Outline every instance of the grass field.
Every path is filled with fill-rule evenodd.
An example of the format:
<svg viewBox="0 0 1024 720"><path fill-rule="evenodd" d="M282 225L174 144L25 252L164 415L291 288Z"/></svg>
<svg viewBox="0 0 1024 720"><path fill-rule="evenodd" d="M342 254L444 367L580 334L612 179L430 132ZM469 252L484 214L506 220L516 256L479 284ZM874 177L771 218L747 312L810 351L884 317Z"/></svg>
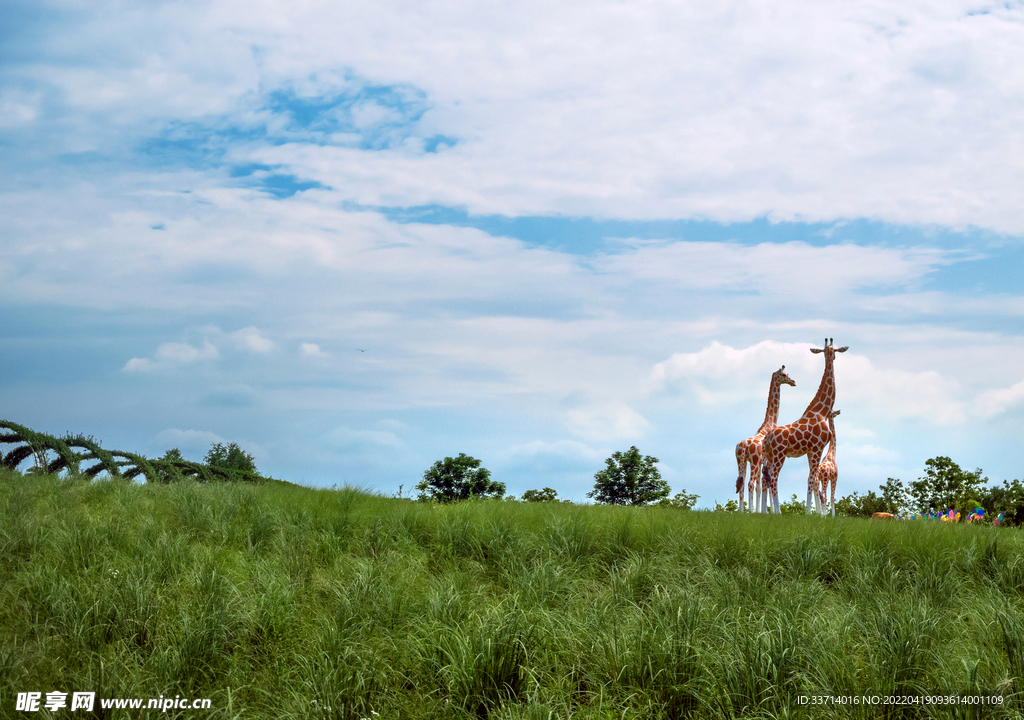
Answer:
<svg viewBox="0 0 1024 720"><path fill-rule="evenodd" d="M154 718L479 718L1024 717L1024 538L1018 529L800 516L755 516L678 510L485 501L438 507L349 490L316 490L282 484L149 484L64 479L0 471L0 716L48 717L14 712L16 694L28 691L95 691L98 697L211 697L212 710L149 711ZM800 696L924 696L1001 696L1003 704L958 706L801 705ZM146 711L106 711L106 717L146 717ZM87 712L57 713L62 717L88 717Z"/></svg>

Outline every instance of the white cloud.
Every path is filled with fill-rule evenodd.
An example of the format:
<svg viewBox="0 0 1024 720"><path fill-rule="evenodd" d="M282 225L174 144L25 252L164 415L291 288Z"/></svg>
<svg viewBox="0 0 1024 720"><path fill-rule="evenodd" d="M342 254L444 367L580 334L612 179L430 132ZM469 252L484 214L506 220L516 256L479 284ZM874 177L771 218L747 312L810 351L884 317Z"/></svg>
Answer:
<svg viewBox="0 0 1024 720"><path fill-rule="evenodd" d="M324 357L327 355L317 344L313 343L302 342L300 345L300 353L306 356L313 357Z"/></svg>
<svg viewBox="0 0 1024 720"><path fill-rule="evenodd" d="M577 465L580 461L587 462L592 462L601 460L601 453L584 443L571 440L560 440L553 442L535 440L528 443L511 447L503 453L503 459L513 466L522 465L532 465L538 462Z"/></svg>
<svg viewBox="0 0 1024 720"><path fill-rule="evenodd" d="M657 246L641 245L627 253L605 256L595 262L601 271L620 274L631 282L659 281L690 289L742 292L786 297L820 303L862 288L902 286L913 284L935 268L953 262L953 255L933 248L890 248L842 244L815 248L803 242L765 243L754 245L714 242L671 242Z"/></svg>
<svg viewBox="0 0 1024 720"><path fill-rule="evenodd" d="M21 94L8 91L0 94L0 130L26 124L34 120L38 115L37 103L39 97L26 97Z"/></svg>
<svg viewBox="0 0 1024 720"><path fill-rule="evenodd" d="M798 417L792 402L798 397L807 403L819 387L824 367L822 356L808 353L809 345L765 341L746 348L735 348L715 341L696 353L677 353L667 360L655 365L651 374L654 387L692 393L704 405L729 405L741 402L752 404L756 398L766 401L770 375L783 364L798 386L794 389L783 388L781 405L786 411L780 417L780 423L790 422L785 417ZM957 423L965 420L965 408L961 384L936 370L910 371L892 367L879 367L865 356L849 351L836 355L834 368L837 390L836 407L843 410L851 406L888 418L912 418L932 423Z"/></svg>
<svg viewBox="0 0 1024 720"><path fill-rule="evenodd" d="M804 358L810 346L806 344L780 342L767 340L746 348L734 348L715 340L701 350L693 353L675 353L668 360L655 364L651 376L655 384L661 385L683 378L735 379L739 374L747 380L757 372L768 377L788 360L791 365ZM772 368L768 373L763 372L768 366Z"/></svg>
<svg viewBox="0 0 1024 720"><path fill-rule="evenodd" d="M394 1L265 5L257 12L234 0L203 7L163 5L121 15L99 7L63 27L52 24L31 65L11 70L22 81L56 89L66 112L43 122L64 124L58 142L117 147L127 130L143 137L161 124L182 131L182 122L210 123L221 131L285 123L268 105L268 92L291 91L304 98L333 98L358 77L382 87L405 89L423 105L423 113L409 119L408 140L382 151L246 141L233 148L232 159L266 162L331 187L344 199L371 205L411 206L438 203L479 213L702 218L728 222L759 217L815 221L870 217L896 223L983 227L1010 234L1024 232L1014 190L1024 183L1018 132L1024 118L1024 28L1016 8L993 5L981 14L970 0L900 5L775 3L770 13L749 0L733 4L518 3L515 7L481 9ZM360 129L392 120L395 109L376 99L353 108ZM423 139L437 134L458 138L457 145L439 153L420 153Z"/></svg>
<svg viewBox="0 0 1024 720"><path fill-rule="evenodd" d="M266 353L271 351L276 346L272 341L262 336L256 327L252 326L230 333L230 336L235 342L237 346L247 351L257 353Z"/></svg>
<svg viewBox="0 0 1024 720"><path fill-rule="evenodd" d="M596 404L567 411L566 416L566 423L569 430L575 434L592 441L633 440L644 436L651 426L645 418L630 407L621 404L610 403L606 404Z"/></svg>
<svg viewBox="0 0 1024 720"><path fill-rule="evenodd" d="M1024 403L1024 380L1009 387L988 390L980 394L973 405L975 413L984 417L994 417Z"/></svg>
<svg viewBox="0 0 1024 720"><path fill-rule="evenodd" d="M196 347L186 343L179 343L171 342L160 344L153 358L131 358L121 370L128 372L150 372L171 370L205 360L212 360L219 357L218 349L208 341L204 341L202 347Z"/></svg>

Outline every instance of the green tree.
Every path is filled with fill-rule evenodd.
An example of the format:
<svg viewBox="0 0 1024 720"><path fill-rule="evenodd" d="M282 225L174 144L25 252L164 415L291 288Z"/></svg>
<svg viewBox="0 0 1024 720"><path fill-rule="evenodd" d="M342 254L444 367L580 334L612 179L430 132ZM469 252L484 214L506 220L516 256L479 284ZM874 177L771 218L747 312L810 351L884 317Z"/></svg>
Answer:
<svg viewBox="0 0 1024 720"><path fill-rule="evenodd" d="M982 484L987 482L987 478L983 479L981 468L973 472L964 471L948 457L940 456L926 461L925 476L911 483L910 495L918 512L941 512L953 507L964 513L962 506L968 504L972 498L980 497Z"/></svg>
<svg viewBox="0 0 1024 720"><path fill-rule="evenodd" d="M502 497L506 490L506 484L490 480L490 471L480 467L481 461L461 453L457 458L446 457L442 460L436 462L424 474L423 479L417 486L420 500L448 503L473 498Z"/></svg>
<svg viewBox="0 0 1024 720"><path fill-rule="evenodd" d="M894 514L906 513L909 508L909 494L901 480L892 478L887 478L885 485L880 487L884 509L880 512L888 512Z"/></svg>
<svg viewBox="0 0 1024 720"><path fill-rule="evenodd" d="M557 492L550 488L546 487L541 490L537 490L533 489L525 491L521 497L522 501L529 502L557 502Z"/></svg>
<svg viewBox="0 0 1024 720"><path fill-rule="evenodd" d="M715 505L714 512L729 512L733 513L738 512L739 508L738 501L735 499L730 499L724 505L720 504L716 501Z"/></svg>
<svg viewBox="0 0 1024 720"><path fill-rule="evenodd" d="M643 457L634 445L627 452L614 452L606 461L606 468L595 474L596 483L593 491L586 494L600 503L638 506L656 502L668 496L670 489L667 483L662 479L656 465L660 461L652 456Z"/></svg>
<svg viewBox="0 0 1024 720"><path fill-rule="evenodd" d="M214 443L211 447L204 459L205 463L211 466L228 470L237 470L259 475L253 456L240 448L237 443L231 442L226 445L221 443ZM171 450L164 459L180 459L180 452L176 458L170 458Z"/></svg>

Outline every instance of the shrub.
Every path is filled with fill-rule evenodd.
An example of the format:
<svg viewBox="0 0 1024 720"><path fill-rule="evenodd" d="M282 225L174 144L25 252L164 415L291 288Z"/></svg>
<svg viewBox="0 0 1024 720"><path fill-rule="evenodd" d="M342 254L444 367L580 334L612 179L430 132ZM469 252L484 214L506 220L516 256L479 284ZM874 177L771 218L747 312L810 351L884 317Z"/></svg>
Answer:
<svg viewBox="0 0 1024 720"><path fill-rule="evenodd" d="M546 487L542 490L528 490L524 492L521 499L526 502L557 502L557 492L553 489Z"/></svg>
<svg viewBox="0 0 1024 720"><path fill-rule="evenodd" d="M670 499L666 497L659 502L659 506L672 507L687 510L691 510L700 496L696 494L689 494L684 489Z"/></svg>

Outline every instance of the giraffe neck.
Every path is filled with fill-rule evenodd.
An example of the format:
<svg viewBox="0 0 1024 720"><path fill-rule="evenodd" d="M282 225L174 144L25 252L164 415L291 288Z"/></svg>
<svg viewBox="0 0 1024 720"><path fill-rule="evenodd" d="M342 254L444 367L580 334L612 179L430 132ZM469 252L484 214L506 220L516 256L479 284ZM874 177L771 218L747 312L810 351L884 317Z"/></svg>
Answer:
<svg viewBox="0 0 1024 720"><path fill-rule="evenodd" d="M760 430L765 431L772 429L777 425L780 403L781 380L773 376L770 384L766 414Z"/></svg>
<svg viewBox="0 0 1024 720"><path fill-rule="evenodd" d="M835 399L835 392L834 371L833 360L835 357L826 352L825 363L825 368L822 379L816 394L805 411L804 415L826 415L831 412Z"/></svg>

